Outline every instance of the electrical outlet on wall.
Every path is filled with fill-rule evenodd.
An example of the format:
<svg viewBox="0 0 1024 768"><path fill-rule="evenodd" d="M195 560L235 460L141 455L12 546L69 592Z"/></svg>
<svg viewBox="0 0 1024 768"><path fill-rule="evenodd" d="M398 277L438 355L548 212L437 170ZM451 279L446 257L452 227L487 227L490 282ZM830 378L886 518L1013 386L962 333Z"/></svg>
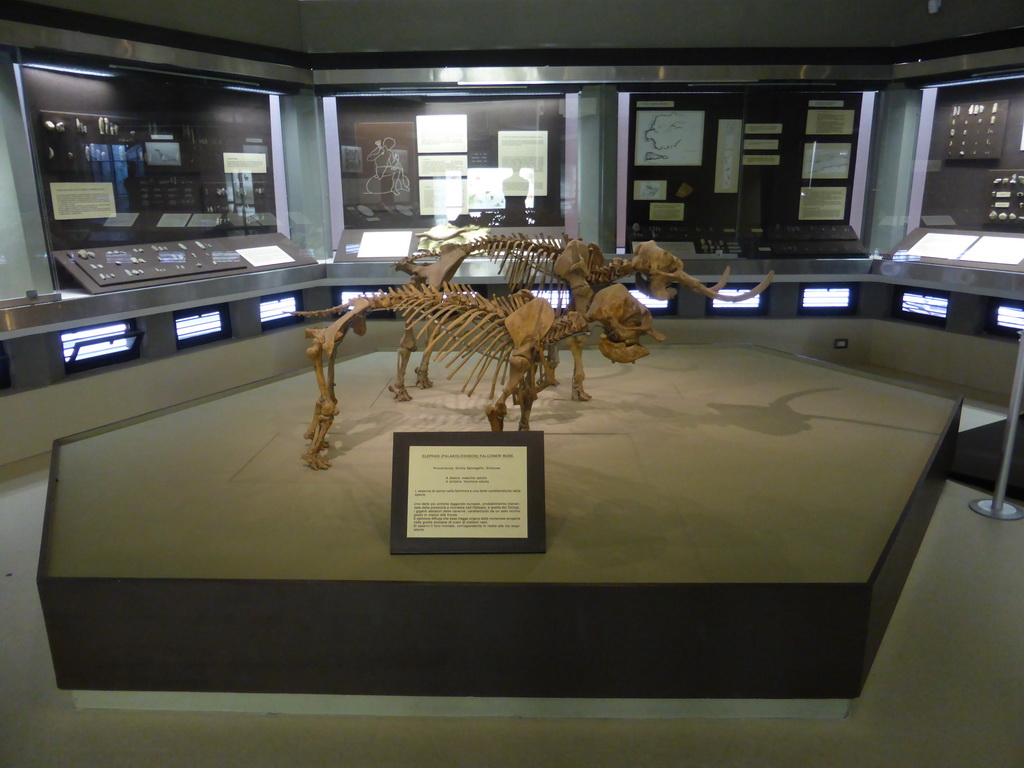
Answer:
<svg viewBox="0 0 1024 768"><path fill-rule="evenodd" d="M849 343L847 338L835 338L833 342L833 348L838 350L839 349L847 349L849 344Z"/></svg>

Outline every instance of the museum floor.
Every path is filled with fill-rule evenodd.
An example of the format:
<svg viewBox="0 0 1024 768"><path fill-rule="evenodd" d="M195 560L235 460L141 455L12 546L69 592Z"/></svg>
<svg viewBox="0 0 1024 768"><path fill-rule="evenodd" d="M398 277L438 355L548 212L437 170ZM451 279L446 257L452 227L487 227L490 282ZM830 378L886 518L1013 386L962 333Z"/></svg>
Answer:
<svg viewBox="0 0 1024 768"><path fill-rule="evenodd" d="M268 765L421 766L617 765L730 766L1024 766L1024 736L1018 719L1024 700L1024 618L1019 597L1024 590L1024 523L995 522L970 513L967 503L985 493L948 481L862 694L843 720L721 719L569 719L316 716L74 709L71 693L56 689L35 582L50 456L38 456L0 468L0 766L261 766ZM964 411L962 430L997 418L986 405L970 402ZM819 503L826 509L833 501L823 495ZM542 402L534 415L543 419Z"/></svg>

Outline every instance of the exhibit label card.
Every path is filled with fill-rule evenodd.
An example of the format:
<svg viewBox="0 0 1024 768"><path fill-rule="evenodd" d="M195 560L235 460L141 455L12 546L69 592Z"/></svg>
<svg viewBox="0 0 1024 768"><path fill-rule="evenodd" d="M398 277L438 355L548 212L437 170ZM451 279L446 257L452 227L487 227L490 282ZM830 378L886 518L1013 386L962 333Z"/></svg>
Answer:
<svg viewBox="0 0 1024 768"><path fill-rule="evenodd" d="M702 162L703 138L705 112L699 111L672 110L668 111L637 111L635 141L634 164L638 166L700 166Z"/></svg>
<svg viewBox="0 0 1024 768"><path fill-rule="evenodd" d="M468 120L466 114L456 115L421 115L416 117L416 127L417 149L418 153L444 153L457 154L468 153Z"/></svg>
<svg viewBox="0 0 1024 768"><path fill-rule="evenodd" d="M249 264L255 267L263 267L294 262L294 258L278 246L264 246L251 248L239 249L236 252L243 257Z"/></svg>
<svg viewBox="0 0 1024 768"><path fill-rule="evenodd" d="M536 432L504 433L394 433L391 553L429 553L543 552L545 547L543 493L543 434Z"/></svg>
<svg viewBox="0 0 1024 768"><path fill-rule="evenodd" d="M741 150L742 130L742 120L736 119L720 119L718 123L718 140L716 157L715 180L714 193L734 193L738 192L739 173L738 169Z"/></svg>
<svg viewBox="0 0 1024 768"><path fill-rule="evenodd" d="M801 187L798 216L799 221L807 221L842 220L845 216L846 197L847 191L845 187Z"/></svg>
<svg viewBox="0 0 1024 768"><path fill-rule="evenodd" d="M262 153L239 153L223 152L224 173L267 173L267 156Z"/></svg>
<svg viewBox="0 0 1024 768"><path fill-rule="evenodd" d="M409 449L409 486L406 535L411 538L526 538L528 534L526 492L527 485L526 450L525 446L485 447L414 446Z"/></svg>
<svg viewBox="0 0 1024 768"><path fill-rule="evenodd" d="M810 109L807 113L805 133L810 134L844 135L853 133L855 112L851 109Z"/></svg>
<svg viewBox="0 0 1024 768"><path fill-rule="evenodd" d="M115 217L117 214L112 183L106 182L86 183L58 182L49 184L55 220L70 220Z"/></svg>
<svg viewBox="0 0 1024 768"><path fill-rule="evenodd" d="M548 131L498 131L498 166L512 169L514 175L528 176L521 171L531 171L533 184L532 192L534 196L547 196Z"/></svg>

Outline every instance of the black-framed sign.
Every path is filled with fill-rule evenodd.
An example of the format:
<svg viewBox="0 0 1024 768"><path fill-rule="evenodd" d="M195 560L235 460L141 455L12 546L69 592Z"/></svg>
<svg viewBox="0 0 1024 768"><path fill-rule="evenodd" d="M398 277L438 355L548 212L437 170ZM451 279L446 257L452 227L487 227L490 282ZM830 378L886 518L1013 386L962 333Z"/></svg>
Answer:
<svg viewBox="0 0 1024 768"><path fill-rule="evenodd" d="M546 548L543 432L460 432L400 433L394 433L391 533L391 554L516 553L543 553Z"/></svg>

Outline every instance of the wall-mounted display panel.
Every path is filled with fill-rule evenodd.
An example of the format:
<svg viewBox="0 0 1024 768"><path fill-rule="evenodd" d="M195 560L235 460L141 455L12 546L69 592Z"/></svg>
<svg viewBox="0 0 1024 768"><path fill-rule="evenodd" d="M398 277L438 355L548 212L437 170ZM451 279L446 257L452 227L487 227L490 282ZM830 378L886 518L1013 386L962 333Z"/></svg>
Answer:
<svg viewBox="0 0 1024 768"><path fill-rule="evenodd" d="M863 114L862 93L800 93L743 90L677 94L633 93L629 103L629 157L627 177L627 234L630 242L650 239L678 244L685 253L732 256L858 256L864 253L850 219L861 191L857 185L858 140Z"/></svg>
<svg viewBox="0 0 1024 768"><path fill-rule="evenodd" d="M203 277L211 274L316 262L313 257L279 241L289 225L279 219L284 188L274 124L280 125L279 95L194 79L131 71L111 66L82 67L48 63L26 63L20 66L27 122L34 147L39 190L52 252L65 269L61 274L91 292ZM282 252L276 261L268 261L261 252L250 259L247 252L248 238L255 249L274 247Z"/></svg>
<svg viewBox="0 0 1024 768"><path fill-rule="evenodd" d="M931 134L921 207L920 227L980 230L995 233L1024 233L1024 79L1009 80L936 88L933 114L923 116L931 119Z"/></svg>
<svg viewBox="0 0 1024 768"><path fill-rule="evenodd" d="M451 97L339 97L332 99L337 113L328 116L328 127L336 119L336 140L328 128L328 142L336 141L340 181L332 190L341 200L332 202L338 239L337 260L404 257L421 244L416 234L438 228L438 232L468 227L499 231L541 230L561 233L566 227L566 113L564 97L455 98Z"/></svg>

